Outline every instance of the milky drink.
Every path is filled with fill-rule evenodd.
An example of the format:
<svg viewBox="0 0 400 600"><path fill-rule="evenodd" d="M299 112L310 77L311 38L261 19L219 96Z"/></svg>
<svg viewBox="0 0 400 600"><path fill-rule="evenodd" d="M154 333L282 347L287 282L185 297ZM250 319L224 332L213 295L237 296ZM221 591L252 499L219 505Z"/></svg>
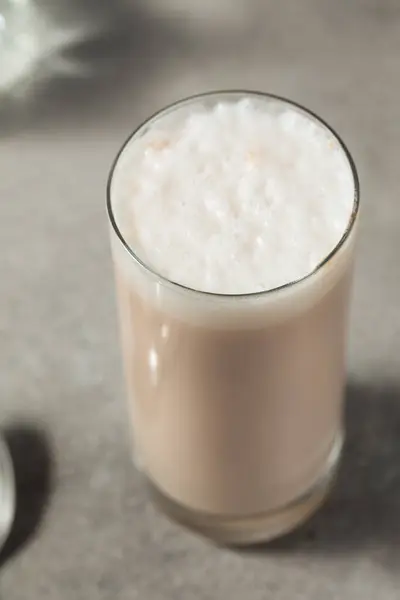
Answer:
<svg viewBox="0 0 400 600"><path fill-rule="evenodd" d="M160 497L194 523L229 524L229 534L222 532L222 539L244 541L276 535L293 526L316 507L334 471L340 452L342 437L342 394L344 381L346 322L353 253L357 202L355 171L347 151L333 132L305 110L271 96L230 94L199 97L173 106L146 123L125 145L115 164L109 187L109 205L124 357L136 450L143 471ZM293 506L297 509L289 522L271 523L272 516ZM247 531L243 523L265 514L269 525L257 522L258 533Z"/></svg>

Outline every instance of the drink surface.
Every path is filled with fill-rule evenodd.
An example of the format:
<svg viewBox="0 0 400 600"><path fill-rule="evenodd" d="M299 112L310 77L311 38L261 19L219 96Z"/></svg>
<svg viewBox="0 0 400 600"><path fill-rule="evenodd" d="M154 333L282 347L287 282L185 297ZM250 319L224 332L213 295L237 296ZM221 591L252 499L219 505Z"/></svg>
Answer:
<svg viewBox="0 0 400 600"><path fill-rule="evenodd" d="M273 99L260 101L254 97L232 102L221 102L209 108L199 105L179 109L159 120L155 120L129 143L120 157L113 176L112 190L117 224L123 236L138 257L154 271L172 281L202 291L227 294L261 292L298 280L311 273L338 244L350 222L354 201L354 181L348 160L338 140L329 130L300 110Z"/></svg>

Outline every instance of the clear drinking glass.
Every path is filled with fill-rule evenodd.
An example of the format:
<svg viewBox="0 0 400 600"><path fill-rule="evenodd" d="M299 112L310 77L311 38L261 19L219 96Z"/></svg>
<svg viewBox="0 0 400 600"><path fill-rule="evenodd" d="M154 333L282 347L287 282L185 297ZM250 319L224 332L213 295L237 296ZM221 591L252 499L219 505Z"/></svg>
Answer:
<svg viewBox="0 0 400 600"><path fill-rule="evenodd" d="M131 135L116 159L109 178L107 203L117 287L123 353L136 452L136 460L155 498L165 511L181 522L222 543L245 544L268 540L289 531L316 510L329 490L341 455L344 433L342 417L345 370L346 328L359 201L359 186L355 166L347 149L335 132L319 118L299 105L271 95L246 92L220 92L190 98L167 108L150 119ZM207 106L238 100L249 96L263 103L289 106L335 137L351 170L354 183L354 202L352 215L339 243L314 271L302 279L265 292L236 295L206 293L169 281L146 264L124 238L123 216L115 194L115 181L124 163L125 152L152 124L198 105Z"/></svg>

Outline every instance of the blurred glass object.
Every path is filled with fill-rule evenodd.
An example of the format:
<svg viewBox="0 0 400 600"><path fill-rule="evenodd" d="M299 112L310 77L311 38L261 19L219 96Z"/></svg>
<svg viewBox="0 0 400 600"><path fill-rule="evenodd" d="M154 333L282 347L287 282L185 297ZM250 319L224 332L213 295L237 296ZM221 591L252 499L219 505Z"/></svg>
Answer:
<svg viewBox="0 0 400 600"><path fill-rule="evenodd" d="M0 0L0 91L9 89L29 75L41 50L41 42L38 28L37 15L31 0Z"/></svg>
<svg viewBox="0 0 400 600"><path fill-rule="evenodd" d="M0 92L25 93L33 81L41 80L51 75L57 74L79 76L79 68L71 61L66 59L63 55L64 50L70 48L83 41L89 33L92 28L87 24L56 21L48 7L38 0L0 0Z"/></svg>

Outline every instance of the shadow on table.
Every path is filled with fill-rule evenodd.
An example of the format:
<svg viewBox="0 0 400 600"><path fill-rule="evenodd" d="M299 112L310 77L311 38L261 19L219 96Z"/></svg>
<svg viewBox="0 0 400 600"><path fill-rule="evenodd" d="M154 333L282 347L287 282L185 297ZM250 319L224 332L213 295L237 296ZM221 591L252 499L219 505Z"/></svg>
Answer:
<svg viewBox="0 0 400 600"><path fill-rule="evenodd" d="M256 552L294 552L327 554L332 553L346 554L369 547L376 551L376 559L386 568L397 568L400 560L400 386L350 385L347 394L347 412L346 416L347 436L344 454L338 480L330 498L322 509L306 524L293 533L275 542L249 550Z"/></svg>
<svg viewBox="0 0 400 600"><path fill-rule="evenodd" d="M4 437L9 449L13 464L16 487L16 510L14 522L9 536L5 545L0 552L0 569L16 553L33 539L41 524L50 498L52 477L52 465L50 445L47 435L39 428L28 423L24 423L8 428L4 433Z"/></svg>

